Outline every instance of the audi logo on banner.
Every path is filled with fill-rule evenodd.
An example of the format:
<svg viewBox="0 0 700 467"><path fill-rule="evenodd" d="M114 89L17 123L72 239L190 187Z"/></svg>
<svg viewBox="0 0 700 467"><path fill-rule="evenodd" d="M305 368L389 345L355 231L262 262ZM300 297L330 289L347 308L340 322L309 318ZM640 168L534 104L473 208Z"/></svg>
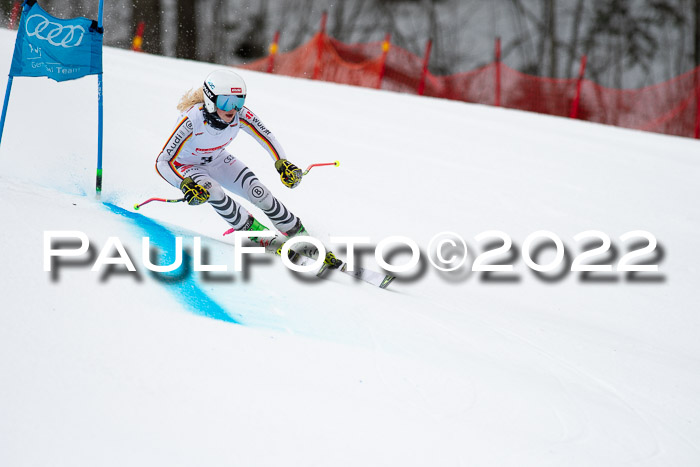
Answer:
<svg viewBox="0 0 700 467"><path fill-rule="evenodd" d="M85 31L82 26L68 24L64 25L51 21L47 18L39 14L36 14L29 17L26 22L26 32L29 37L36 36L37 39L47 41L54 46L68 48L79 46L83 38Z"/></svg>

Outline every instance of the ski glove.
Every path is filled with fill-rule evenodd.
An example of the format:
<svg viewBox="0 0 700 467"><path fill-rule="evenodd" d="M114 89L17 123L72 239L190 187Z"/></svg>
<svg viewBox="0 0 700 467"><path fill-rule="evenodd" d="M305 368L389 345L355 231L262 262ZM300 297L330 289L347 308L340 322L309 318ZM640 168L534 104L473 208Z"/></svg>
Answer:
<svg viewBox="0 0 700 467"><path fill-rule="evenodd" d="M184 195L185 201L190 205L197 205L205 203L208 201L210 194L205 188L195 182L191 177L186 177L181 183L180 188Z"/></svg>
<svg viewBox="0 0 700 467"><path fill-rule="evenodd" d="M280 159L275 162L275 167L280 175L281 180L284 185L290 188L294 188L301 182L302 176L302 171L297 166L285 159Z"/></svg>

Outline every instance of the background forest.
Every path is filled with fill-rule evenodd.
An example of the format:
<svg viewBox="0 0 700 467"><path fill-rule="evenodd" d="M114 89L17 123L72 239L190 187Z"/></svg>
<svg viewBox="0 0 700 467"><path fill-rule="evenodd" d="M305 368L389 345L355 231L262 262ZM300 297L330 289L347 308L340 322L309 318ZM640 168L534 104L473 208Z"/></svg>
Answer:
<svg viewBox="0 0 700 467"><path fill-rule="evenodd" d="M576 77L581 56L588 55L587 77L604 86L616 88L636 88L667 80L700 65L700 0L290 0L105 0L105 45L129 48L139 22L145 22L144 52L225 64L240 64L266 55L275 32L280 30L280 52L288 51L309 40L318 31L323 11L328 11L327 33L345 43L380 41L390 32L392 43L422 56L427 39L433 40L429 70L435 75L445 75L471 70L494 60L494 37L502 37L502 62L527 74L561 78ZM98 0L40 0L40 4L54 16L66 18L78 16L96 17ZM0 0L3 26L7 26L14 0Z"/></svg>

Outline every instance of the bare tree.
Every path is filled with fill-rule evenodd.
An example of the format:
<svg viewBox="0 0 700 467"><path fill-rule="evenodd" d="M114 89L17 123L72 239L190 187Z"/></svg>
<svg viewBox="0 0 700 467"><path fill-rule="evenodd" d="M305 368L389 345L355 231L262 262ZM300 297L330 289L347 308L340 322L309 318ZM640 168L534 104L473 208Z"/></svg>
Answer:
<svg viewBox="0 0 700 467"><path fill-rule="evenodd" d="M281 38L285 48L292 49L297 47L305 42L317 32L319 27L322 10L316 7L316 0L286 0L286 13L278 18L274 29L282 31Z"/></svg>
<svg viewBox="0 0 700 467"><path fill-rule="evenodd" d="M700 0L695 0L694 5L694 63L696 67L700 65Z"/></svg>
<svg viewBox="0 0 700 467"><path fill-rule="evenodd" d="M0 0L0 13L3 19L3 24L9 24L11 13L14 6L15 0Z"/></svg>
<svg viewBox="0 0 700 467"><path fill-rule="evenodd" d="M526 73L535 74L539 74L542 55L533 44L533 39L529 25L529 21L533 21L538 29L542 29L539 25L540 21L536 15L529 11L521 0L511 0L510 5L512 13L511 18L514 24L515 36L505 45L503 53L504 57L511 52L517 51L519 54L523 63L522 70Z"/></svg>
<svg viewBox="0 0 700 467"><path fill-rule="evenodd" d="M639 5L630 0L599 0L594 3L592 20L586 32L584 43L584 52L595 57L589 64L589 71L596 81L606 82L605 75L610 75L613 87L623 88L623 75L627 70L640 69L643 78L639 84L649 81L652 71L652 65L660 53L660 40L663 28L670 26L676 27L684 22L684 15L679 11L679 2L656 0L645 0Z"/></svg>
<svg viewBox="0 0 700 467"><path fill-rule="evenodd" d="M354 39L359 40L363 40L363 38L354 38L353 36L360 32L361 26L360 24L362 19L367 16L364 10L368 5L368 0L357 0L353 2L339 2L333 9L330 16L331 22L329 29L329 34L333 37L342 41L349 42Z"/></svg>
<svg viewBox="0 0 700 467"><path fill-rule="evenodd" d="M565 48L567 57L566 66L564 70L565 76L576 76L575 64L580 57L578 53L579 45L579 39L583 16L584 0L577 0L576 6L572 14L572 18L570 24L571 35L569 41Z"/></svg>
<svg viewBox="0 0 700 467"><path fill-rule="evenodd" d="M543 0L545 17L543 32L543 36L545 36L549 52L549 77L557 77L558 52L557 48L558 44L556 33L556 26L557 22L555 6L555 0Z"/></svg>
<svg viewBox="0 0 700 467"><path fill-rule="evenodd" d="M588 76L605 86L630 87L670 78L700 64L700 0L491 0L278 0L112 0L106 4L105 43L128 48L139 21L146 21L143 47L145 51L221 63L253 59L265 54L275 30L281 30L280 51L291 50L308 41L318 30L323 11L329 11L327 33L345 43L379 41L389 32L393 43L421 57L429 38L433 40L430 71L440 75L469 70L492 61L493 37L497 34L503 38L502 59L511 66L529 74L562 77L575 77L582 54L589 54ZM76 14L95 18L98 0L40 0L43 7L60 18ZM0 0L0 10L9 16L14 0ZM491 12L490 28L487 16Z"/></svg>
<svg viewBox="0 0 700 467"><path fill-rule="evenodd" d="M247 18L247 25L242 38L235 51L237 56L247 61L262 57L266 55L269 38L265 35L268 18L267 0L262 0L258 2L258 10L253 14Z"/></svg>
<svg viewBox="0 0 700 467"><path fill-rule="evenodd" d="M176 57L196 60L197 42L196 11L194 0L177 0L177 32Z"/></svg>

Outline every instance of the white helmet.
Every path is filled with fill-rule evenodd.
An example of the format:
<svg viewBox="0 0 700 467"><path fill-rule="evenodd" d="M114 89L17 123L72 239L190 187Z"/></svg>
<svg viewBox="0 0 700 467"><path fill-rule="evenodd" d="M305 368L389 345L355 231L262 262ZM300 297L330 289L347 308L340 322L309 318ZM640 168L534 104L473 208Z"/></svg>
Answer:
<svg viewBox="0 0 700 467"><path fill-rule="evenodd" d="M217 107L225 111L229 111L234 109L238 111L243 107L247 91L246 85L243 79L237 74L227 69L221 69L210 73L206 78L203 85L204 103L208 113L215 114Z"/></svg>

